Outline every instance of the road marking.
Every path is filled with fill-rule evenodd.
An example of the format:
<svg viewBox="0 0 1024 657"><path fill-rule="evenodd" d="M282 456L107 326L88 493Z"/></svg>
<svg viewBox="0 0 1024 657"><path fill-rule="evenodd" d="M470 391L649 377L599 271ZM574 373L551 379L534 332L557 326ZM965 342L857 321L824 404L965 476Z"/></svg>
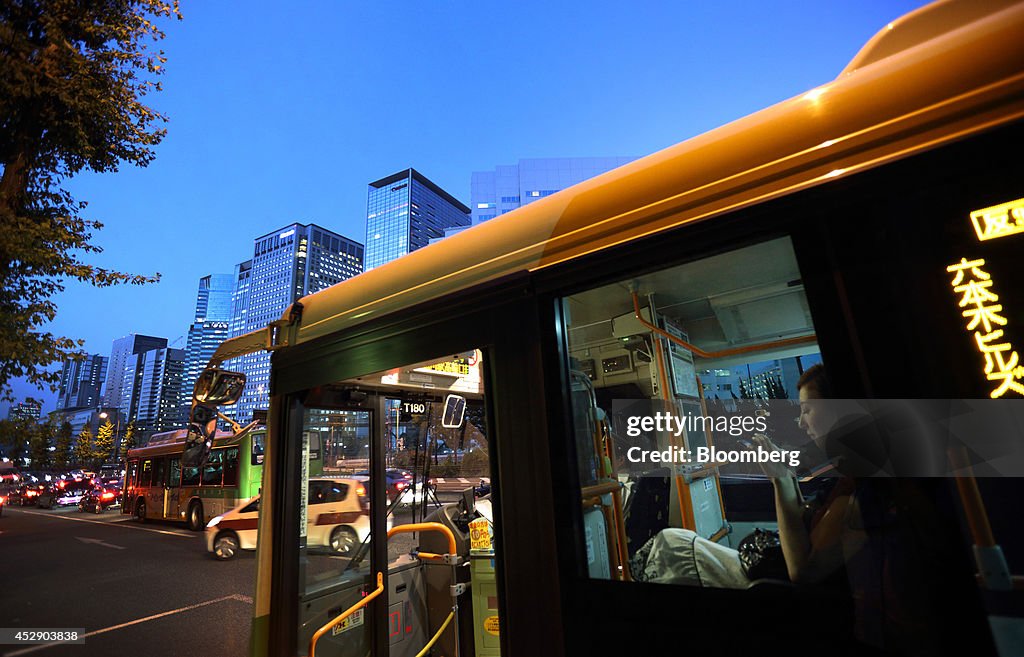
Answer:
<svg viewBox="0 0 1024 657"><path fill-rule="evenodd" d="M107 547L122 550L127 548L115 545L107 543L98 539L85 538L81 537L76 537L76 539L82 542L87 543L99 545Z"/></svg>
<svg viewBox="0 0 1024 657"><path fill-rule="evenodd" d="M97 630L84 634L83 639L145 622L230 600L234 600L249 604L253 604L253 599L249 596L238 594L232 594L226 596L156 614L117 625ZM15 657L58 645L70 645L65 643L48 643L4 654L4 657Z"/></svg>
<svg viewBox="0 0 1024 657"><path fill-rule="evenodd" d="M46 518L105 525L151 532L182 537L194 538L200 535L199 533L189 533L170 530L163 530L124 524L120 521L112 521L108 522L99 520L93 520L82 518L73 518L60 515L55 515L39 512L18 510L14 512L17 513L40 516Z"/></svg>

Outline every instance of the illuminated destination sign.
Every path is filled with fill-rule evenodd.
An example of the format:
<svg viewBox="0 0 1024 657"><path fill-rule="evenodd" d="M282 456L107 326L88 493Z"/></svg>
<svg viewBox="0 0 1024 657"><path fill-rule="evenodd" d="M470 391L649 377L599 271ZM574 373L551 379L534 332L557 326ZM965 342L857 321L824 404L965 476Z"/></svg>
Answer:
<svg viewBox="0 0 1024 657"><path fill-rule="evenodd" d="M1024 396L1024 368L1008 334L1007 312L1000 300L992 276L986 269L986 259L962 257L960 261L946 267L947 273L953 275L951 286L959 296L958 304L962 317L968 320L965 326L966 331L973 334L975 346L984 359L983 374L994 386L989 397L998 398L1009 392ZM970 218L979 241L984 241L1024 233L1024 198L970 212Z"/></svg>
<svg viewBox="0 0 1024 657"><path fill-rule="evenodd" d="M959 303L963 317L968 319L966 331L973 331L977 348L983 354L985 362L984 371L987 379L999 384L989 395L996 399L1011 390L1024 396L1024 366L1019 365L1018 353L1004 336L1004 328L1008 323L998 296L993 289L992 277L982 269L985 265L983 258L969 261L964 257L961 262L947 267L947 272L955 274L952 282L953 290L961 295Z"/></svg>
<svg viewBox="0 0 1024 657"><path fill-rule="evenodd" d="M461 377L469 376L470 370L470 363L464 359L458 359L450 361L446 361L415 369L414 371L427 373Z"/></svg>
<svg viewBox="0 0 1024 657"><path fill-rule="evenodd" d="M1012 235L1024 232L1024 198L971 212L970 217L979 240L984 241Z"/></svg>

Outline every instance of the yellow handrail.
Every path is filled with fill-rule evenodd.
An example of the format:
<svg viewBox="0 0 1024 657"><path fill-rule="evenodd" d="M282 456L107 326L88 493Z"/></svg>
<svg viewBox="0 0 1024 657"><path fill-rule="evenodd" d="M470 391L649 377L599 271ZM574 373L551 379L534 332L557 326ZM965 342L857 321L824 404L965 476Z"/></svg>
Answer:
<svg viewBox="0 0 1024 657"><path fill-rule="evenodd" d="M378 571L377 578L377 588L341 614L320 628L311 638L309 649L309 657L315 657L315 651L316 645L320 638L331 628L341 622L356 611L367 605L372 600L384 591L383 574Z"/></svg>
<svg viewBox="0 0 1024 657"><path fill-rule="evenodd" d="M424 657L435 643L436 643L440 636L451 622L454 617L454 611L451 611L446 620L431 639L419 653L417 653L416 657Z"/></svg>
<svg viewBox="0 0 1024 657"><path fill-rule="evenodd" d="M388 538L396 534L405 533L412 533L422 531L439 531L447 536L449 547L449 554L457 554L457 547L454 535L448 527L438 522L425 522L423 523L418 523L399 525L390 529L387 534ZM439 556L432 553L421 553L421 557L425 554L430 558L438 558Z"/></svg>

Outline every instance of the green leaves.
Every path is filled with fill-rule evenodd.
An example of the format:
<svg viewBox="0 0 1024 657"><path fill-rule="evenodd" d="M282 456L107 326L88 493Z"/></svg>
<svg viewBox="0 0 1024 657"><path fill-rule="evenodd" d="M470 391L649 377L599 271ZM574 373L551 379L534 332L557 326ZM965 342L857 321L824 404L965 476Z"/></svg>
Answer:
<svg viewBox="0 0 1024 657"><path fill-rule="evenodd" d="M153 147L164 138L166 117L139 101L151 90L161 88L154 77L163 74L164 52L151 50L151 44L165 37L157 23L172 16L182 19L177 1L129 0L118 2L82 3L75 0L29 0L0 4L0 232L0 397L10 399L9 380L19 376L38 386L56 387L59 375L48 367L80 352L81 342L39 330L56 316L57 307L50 299L71 278L97 286L158 282L160 276L131 274L92 266L82 256L102 251L90 241L101 223L79 216L85 205L59 186L64 179L86 169L97 172L115 171L123 161L145 167L154 157Z"/></svg>

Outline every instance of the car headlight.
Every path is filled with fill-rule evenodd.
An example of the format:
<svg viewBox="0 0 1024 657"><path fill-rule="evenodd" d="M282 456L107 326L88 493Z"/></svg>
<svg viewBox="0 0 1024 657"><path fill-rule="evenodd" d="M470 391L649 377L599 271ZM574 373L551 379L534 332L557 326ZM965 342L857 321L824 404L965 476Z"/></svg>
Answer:
<svg viewBox="0 0 1024 657"><path fill-rule="evenodd" d="M212 518L207 525L207 528L213 528L217 526L221 520L223 516L217 516L213 518Z"/></svg>

